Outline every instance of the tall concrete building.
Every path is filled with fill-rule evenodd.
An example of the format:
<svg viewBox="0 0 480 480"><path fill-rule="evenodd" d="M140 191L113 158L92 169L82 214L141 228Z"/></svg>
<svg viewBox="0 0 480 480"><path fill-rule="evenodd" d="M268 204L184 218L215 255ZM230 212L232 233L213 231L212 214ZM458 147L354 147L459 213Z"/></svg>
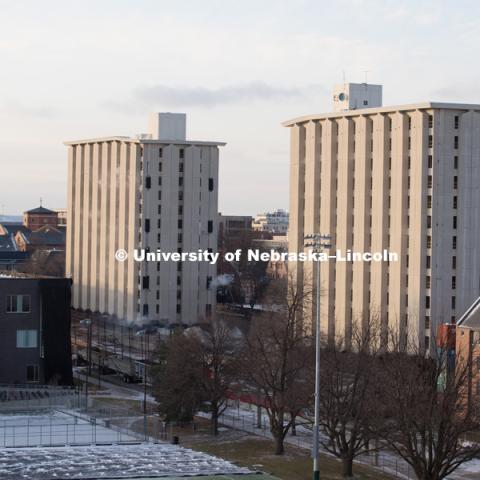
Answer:
<svg viewBox="0 0 480 480"><path fill-rule="evenodd" d="M215 266L205 262L134 262L134 250L177 252L215 251L217 246L218 190L218 163L220 142L186 140L186 114L160 113L151 115L148 133L133 138L117 136L65 142L68 147L68 203L66 272L73 280L73 308L108 314L129 321L139 319L158 320L164 323L194 323L212 314L215 308L215 292L209 289L209 284L215 273ZM114 255L120 248L129 253L126 261L118 261Z"/></svg>
<svg viewBox="0 0 480 480"><path fill-rule="evenodd" d="M398 261L364 262L321 261L321 328L331 339L338 335L349 337L354 323L374 317L379 318L385 331L392 329L403 339L413 340L420 348L430 348L438 324L455 321L480 294L480 105L431 103L343 110L336 103L341 101L336 93L334 112L295 118L284 123L291 131L290 212L289 248L291 252L304 252L304 234L315 233L332 234L332 251L381 252L385 249L398 254ZM312 277L312 263L290 262L289 268L298 276L300 282ZM309 307L308 322L314 316L315 302ZM349 99L353 104L362 105L358 100Z"/></svg>

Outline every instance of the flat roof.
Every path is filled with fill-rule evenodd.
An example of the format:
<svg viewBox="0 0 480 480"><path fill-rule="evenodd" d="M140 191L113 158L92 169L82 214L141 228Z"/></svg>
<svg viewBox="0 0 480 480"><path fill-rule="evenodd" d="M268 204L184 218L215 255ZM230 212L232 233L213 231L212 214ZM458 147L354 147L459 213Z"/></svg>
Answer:
<svg viewBox="0 0 480 480"><path fill-rule="evenodd" d="M318 114L312 114L298 117L282 122L282 126L289 127L299 123L303 123L314 120L318 120L327 118L350 117L364 115L370 115L380 113L385 113L401 111L408 111L432 109L474 110L480 110L480 104L449 103L435 102L422 102L424 103L409 104L393 106L376 107L335 112L322 113Z"/></svg>
<svg viewBox="0 0 480 480"><path fill-rule="evenodd" d="M62 142L67 146L83 144L110 142L118 141L119 142L132 143L153 144L172 145L170 144L183 145L193 145L216 146L225 146L227 142L211 141L183 140L165 140L145 138L137 138L125 136L107 136L105 137L99 137L87 139L73 140Z"/></svg>

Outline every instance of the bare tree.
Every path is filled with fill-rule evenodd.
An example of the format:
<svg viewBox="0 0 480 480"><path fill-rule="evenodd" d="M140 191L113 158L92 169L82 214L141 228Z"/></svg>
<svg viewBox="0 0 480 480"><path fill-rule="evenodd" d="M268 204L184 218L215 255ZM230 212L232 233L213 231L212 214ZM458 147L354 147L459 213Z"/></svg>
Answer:
<svg viewBox="0 0 480 480"><path fill-rule="evenodd" d="M276 444L275 453L279 455L284 453L284 440L298 414L310 405L313 392L312 376L309 372L313 367L314 353L310 336L301 321L305 302L311 295L310 289L304 286L298 286L291 278L288 283L281 280L273 282L267 294L267 311L253 319L250 331L247 337L242 360L242 369L246 386L261 395L265 410L269 418L270 428Z"/></svg>
<svg viewBox="0 0 480 480"><path fill-rule="evenodd" d="M469 360L457 361L457 369L453 368L448 360L449 352L445 345L432 350L430 357L423 352L403 353L394 352L384 354L381 359L378 379L383 388L379 391L384 410L378 414L384 424L379 433L385 443L411 466L420 480L440 480L451 474L462 464L480 454L480 446L472 443L465 442L465 435L480 427L476 412L469 408L467 399Z"/></svg>
<svg viewBox="0 0 480 480"><path fill-rule="evenodd" d="M195 341L193 353L202 370L202 375L195 380L200 394L211 415L212 434L218 435L218 419L225 409L227 405L228 394L234 381L238 379L238 359L236 354L238 349L238 342L231 329L223 319L212 319L191 335Z"/></svg>
<svg viewBox="0 0 480 480"><path fill-rule="evenodd" d="M341 460L343 477L353 477L353 462L356 457L372 449L370 421L375 417L377 412L376 397L376 389L374 373L378 343L378 330L374 321L360 329L354 327L349 350L345 350L346 341L342 338L322 349L321 356L320 422L320 427L326 438L319 441L326 450Z"/></svg>

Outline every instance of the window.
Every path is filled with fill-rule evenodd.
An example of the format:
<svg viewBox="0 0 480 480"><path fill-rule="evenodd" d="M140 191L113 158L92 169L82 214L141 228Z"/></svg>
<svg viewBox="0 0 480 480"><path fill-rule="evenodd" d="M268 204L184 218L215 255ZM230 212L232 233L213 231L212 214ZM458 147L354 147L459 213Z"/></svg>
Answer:
<svg viewBox="0 0 480 480"><path fill-rule="evenodd" d="M177 236L178 243L182 243L183 239L183 237L181 233L178 233L178 238ZM180 263L179 265L181 265Z"/></svg>
<svg viewBox="0 0 480 480"><path fill-rule="evenodd" d="M176 313L179 314L181 313L181 304L177 304L176 307Z"/></svg>
<svg viewBox="0 0 480 480"><path fill-rule="evenodd" d="M178 219L177 225L178 227L178 229L182 229L183 227L183 223L182 219Z"/></svg>
<svg viewBox="0 0 480 480"><path fill-rule="evenodd" d="M16 348L37 348L38 344L38 334L37 330L16 330Z"/></svg>
<svg viewBox="0 0 480 480"><path fill-rule="evenodd" d="M184 164L185 163L181 162L179 164L179 172L182 173L184 172ZM183 158L182 156L181 158Z"/></svg>
<svg viewBox="0 0 480 480"><path fill-rule="evenodd" d="M363 103L364 106L367 106L368 104L368 100L364 100Z"/></svg>
<svg viewBox="0 0 480 480"><path fill-rule="evenodd" d="M427 217L427 228L432 228L432 218L429 214Z"/></svg>
<svg viewBox="0 0 480 480"><path fill-rule="evenodd" d="M459 116L455 116L454 119L454 128L457 129L459 128Z"/></svg>
<svg viewBox="0 0 480 480"><path fill-rule="evenodd" d="M146 189L150 189L151 187L151 177L149 176L148 175L145 179L145 185Z"/></svg>
<svg viewBox="0 0 480 480"><path fill-rule="evenodd" d="M430 256L426 256L426 267L427 269L430 268L431 262L431 258Z"/></svg>
<svg viewBox="0 0 480 480"><path fill-rule="evenodd" d="M208 222L208 233L212 233L213 231L213 222L214 221L210 220Z"/></svg>
<svg viewBox="0 0 480 480"><path fill-rule="evenodd" d="M142 288L145 289L149 289L149 276L143 276L142 279Z"/></svg>
<svg viewBox="0 0 480 480"><path fill-rule="evenodd" d="M30 307L31 299L30 295L7 295L7 307L6 309L7 313L30 313Z"/></svg>
<svg viewBox="0 0 480 480"><path fill-rule="evenodd" d="M158 200L160 201L162 198L162 193L160 189L158 192Z"/></svg>
<svg viewBox="0 0 480 480"><path fill-rule="evenodd" d="M425 307L426 309L430 309L430 296L426 296L425 299Z"/></svg>
<svg viewBox="0 0 480 480"><path fill-rule="evenodd" d="M432 197L433 196L429 195L427 197L427 208L432 208Z"/></svg>
<svg viewBox="0 0 480 480"><path fill-rule="evenodd" d="M160 175L158 178L158 186L161 186L162 184L162 178Z"/></svg>
<svg viewBox="0 0 480 480"><path fill-rule="evenodd" d="M432 175L428 175L427 182L427 186L428 188L432 188L433 184L433 179Z"/></svg>
<svg viewBox="0 0 480 480"><path fill-rule="evenodd" d="M149 311L148 304L143 304L143 315L146 316L148 315Z"/></svg>
<svg viewBox="0 0 480 480"><path fill-rule="evenodd" d="M411 149L411 138L409 135L408 140L408 149Z"/></svg>
<svg viewBox="0 0 480 480"><path fill-rule="evenodd" d="M162 162L159 162L159 172L162 172Z"/></svg>
<svg viewBox="0 0 480 480"><path fill-rule="evenodd" d="M177 286L181 286L181 277L179 276L177 276Z"/></svg>
<svg viewBox="0 0 480 480"><path fill-rule="evenodd" d="M158 207L157 211L160 216L162 210L161 208L161 205L158 205Z"/></svg>
<svg viewBox="0 0 480 480"><path fill-rule="evenodd" d="M145 232L150 232L150 219L145 219Z"/></svg>
<svg viewBox="0 0 480 480"><path fill-rule="evenodd" d="M160 217L157 221L157 228L159 228L160 230L161 226L161 220Z"/></svg>
<svg viewBox="0 0 480 480"><path fill-rule="evenodd" d="M454 176L453 181L453 187L454 189L458 189L458 176Z"/></svg>
<svg viewBox="0 0 480 480"><path fill-rule="evenodd" d="M209 180L208 187L209 191L213 191L214 189L214 180L213 178L209 178Z"/></svg>
<svg viewBox="0 0 480 480"><path fill-rule="evenodd" d="M454 156L454 169L458 169L458 156Z"/></svg>
<svg viewBox="0 0 480 480"><path fill-rule="evenodd" d="M410 130L412 126L412 122L411 117L408 117L408 129Z"/></svg>
<svg viewBox="0 0 480 480"><path fill-rule="evenodd" d="M456 136L454 138L454 148L457 149L459 148L459 138L460 137Z"/></svg>
<svg viewBox="0 0 480 480"><path fill-rule="evenodd" d="M454 236L452 238L452 249L454 249L455 250L457 246L457 238L458 237Z"/></svg>
<svg viewBox="0 0 480 480"><path fill-rule="evenodd" d="M178 182L179 186L183 186L183 177L179 177Z"/></svg>
<svg viewBox="0 0 480 480"><path fill-rule="evenodd" d="M180 202L181 201L183 200L183 191L179 191L178 193L179 193L178 197Z"/></svg>
<svg viewBox="0 0 480 480"><path fill-rule="evenodd" d="M432 244L432 238L431 236L427 236L426 243L426 248L431 248Z"/></svg>
<svg viewBox="0 0 480 480"><path fill-rule="evenodd" d="M454 309L456 308L456 298L457 297L453 296L451 298L451 308Z"/></svg>
<svg viewBox="0 0 480 480"><path fill-rule="evenodd" d="M212 281L212 277L211 276L207 276L206 281L206 288L209 289Z"/></svg>
<svg viewBox="0 0 480 480"><path fill-rule="evenodd" d="M456 229L457 227L457 216L454 216L453 219L453 229Z"/></svg>
<svg viewBox="0 0 480 480"><path fill-rule="evenodd" d="M453 198L453 209L457 209L458 202L458 198L459 197L455 196Z"/></svg>
<svg viewBox="0 0 480 480"><path fill-rule="evenodd" d="M452 259L452 269L456 269L456 256L453 256Z"/></svg>
<svg viewBox="0 0 480 480"><path fill-rule="evenodd" d="M163 148L159 148L159 158L162 158L163 156ZM160 163L160 171L161 169L161 161Z"/></svg>
<svg viewBox="0 0 480 480"><path fill-rule="evenodd" d="M26 374L27 382L30 383L34 383L39 382L39 369L38 365L30 365L26 367Z"/></svg>
<svg viewBox="0 0 480 480"><path fill-rule="evenodd" d="M425 329L429 329L430 327L430 318L431 317L427 316L425 318Z"/></svg>
<svg viewBox="0 0 480 480"><path fill-rule="evenodd" d="M431 287L431 278L430 276L426 276L426 289L430 289Z"/></svg>
<svg viewBox="0 0 480 480"><path fill-rule="evenodd" d="M433 157L432 155L428 155L428 168L432 168L433 164Z"/></svg>
<svg viewBox="0 0 480 480"><path fill-rule="evenodd" d="M452 290L455 290L456 288L456 276L452 276L451 281L451 286Z"/></svg>
<svg viewBox="0 0 480 480"><path fill-rule="evenodd" d="M183 148L182 147L179 151L179 158L182 159L184 158L184 153L185 153Z"/></svg>
<svg viewBox="0 0 480 480"><path fill-rule="evenodd" d="M433 146L433 137L434 136L430 135L428 137L428 148L432 148Z"/></svg>
<svg viewBox="0 0 480 480"><path fill-rule="evenodd" d="M159 311L160 309L158 304L156 304L156 314L159 314Z"/></svg>
<svg viewBox="0 0 480 480"><path fill-rule="evenodd" d="M178 215L183 215L183 205L179 205L178 208Z"/></svg>
<svg viewBox="0 0 480 480"><path fill-rule="evenodd" d="M428 117L428 128L433 128L433 117L434 116L430 115Z"/></svg>

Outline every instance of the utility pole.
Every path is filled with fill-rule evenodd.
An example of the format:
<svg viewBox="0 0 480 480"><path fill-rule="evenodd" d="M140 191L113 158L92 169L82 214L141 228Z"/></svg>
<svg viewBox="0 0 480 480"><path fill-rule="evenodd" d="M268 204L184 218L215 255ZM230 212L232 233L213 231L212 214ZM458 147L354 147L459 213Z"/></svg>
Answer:
<svg viewBox="0 0 480 480"><path fill-rule="evenodd" d="M320 260L317 260L316 283L316 294L315 349L315 397L314 416L313 439L312 455L313 459L313 480L320 480L319 459L319 437L320 415L320 357L321 343L320 320ZM325 249L331 248L331 235L309 234L304 237L305 243L305 247L311 247L316 253L320 253Z"/></svg>
<svg viewBox="0 0 480 480"><path fill-rule="evenodd" d="M91 358L92 336L92 320L88 318L86 319L80 320L80 324L87 326L87 360L88 364L87 369L85 386L86 406L86 410L88 410L88 399L89 377L91 374Z"/></svg>

